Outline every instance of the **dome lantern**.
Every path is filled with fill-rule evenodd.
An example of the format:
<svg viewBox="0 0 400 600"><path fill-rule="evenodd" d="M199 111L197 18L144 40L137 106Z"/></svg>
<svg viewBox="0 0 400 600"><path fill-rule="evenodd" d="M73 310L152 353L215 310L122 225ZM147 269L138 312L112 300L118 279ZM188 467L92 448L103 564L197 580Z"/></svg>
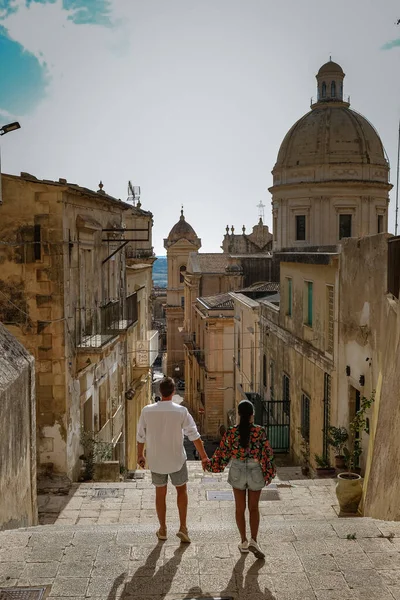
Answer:
<svg viewBox="0 0 400 600"><path fill-rule="evenodd" d="M335 63L330 58L330 61L321 66L316 76L317 82L317 104L324 102L343 102L343 82L345 74L339 64Z"/></svg>

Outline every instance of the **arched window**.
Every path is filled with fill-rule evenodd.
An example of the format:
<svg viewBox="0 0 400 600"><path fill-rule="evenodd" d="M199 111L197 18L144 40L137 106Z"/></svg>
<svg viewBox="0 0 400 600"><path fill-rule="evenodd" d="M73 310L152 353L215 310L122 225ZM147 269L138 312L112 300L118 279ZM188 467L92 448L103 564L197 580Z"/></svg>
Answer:
<svg viewBox="0 0 400 600"><path fill-rule="evenodd" d="M186 266L184 265L182 265L179 270L180 272L180 283L183 283L184 281L184 277L186 270Z"/></svg>
<svg viewBox="0 0 400 600"><path fill-rule="evenodd" d="M332 81L331 84L331 97L334 98L336 97L336 85L335 81Z"/></svg>
<svg viewBox="0 0 400 600"><path fill-rule="evenodd" d="M322 98L326 98L326 84L327 83L323 82L321 88L321 94Z"/></svg>

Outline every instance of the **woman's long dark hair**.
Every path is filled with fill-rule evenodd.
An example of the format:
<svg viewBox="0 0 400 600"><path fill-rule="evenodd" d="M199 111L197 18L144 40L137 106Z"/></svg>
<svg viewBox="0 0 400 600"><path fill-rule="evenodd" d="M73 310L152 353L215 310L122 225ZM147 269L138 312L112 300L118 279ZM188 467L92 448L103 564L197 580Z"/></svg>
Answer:
<svg viewBox="0 0 400 600"><path fill-rule="evenodd" d="M238 412L240 419L238 428L239 430L239 442L241 447L246 448L249 446L251 426L250 419L253 416L254 412L253 404L247 400L242 400L238 405Z"/></svg>

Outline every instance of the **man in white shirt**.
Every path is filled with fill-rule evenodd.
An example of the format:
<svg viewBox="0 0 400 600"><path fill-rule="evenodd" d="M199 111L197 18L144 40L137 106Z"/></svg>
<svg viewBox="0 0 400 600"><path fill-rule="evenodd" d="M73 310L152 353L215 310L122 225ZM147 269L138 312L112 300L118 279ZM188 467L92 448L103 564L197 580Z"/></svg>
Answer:
<svg viewBox="0 0 400 600"><path fill-rule="evenodd" d="M173 402L172 397L175 391L174 379L166 377L160 383L161 401L144 407L140 416L137 432L137 444L138 464L143 468L146 462L143 452L145 442L148 465L152 474L152 482L156 489L156 510L160 525L156 535L161 540L167 540L166 515L166 499L168 475L177 491L177 502L180 521L180 527L177 536L182 542L190 543L187 527L187 513L188 499L187 490L188 474L186 462L187 457L183 444L184 434L194 443L204 465L208 458L194 420L186 408Z"/></svg>

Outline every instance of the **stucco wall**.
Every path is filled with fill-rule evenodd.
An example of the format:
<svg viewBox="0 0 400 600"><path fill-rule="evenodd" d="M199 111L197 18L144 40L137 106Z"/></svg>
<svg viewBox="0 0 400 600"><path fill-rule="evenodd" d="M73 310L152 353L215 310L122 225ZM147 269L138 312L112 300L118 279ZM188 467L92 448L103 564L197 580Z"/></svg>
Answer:
<svg viewBox="0 0 400 600"><path fill-rule="evenodd" d="M33 525L37 524L36 471L36 439L34 369L33 359L9 332L0 323L0 482L0 529L9 529Z"/></svg>
<svg viewBox="0 0 400 600"><path fill-rule="evenodd" d="M364 488L364 515L386 520L400 520L400 479L399 475L400 455L400 420L399 401L400 379L400 302L385 297L383 307L383 325L385 333L385 343L381 346L376 398L374 410L375 416L372 431L370 446L369 460Z"/></svg>
<svg viewBox="0 0 400 600"><path fill-rule="evenodd" d="M363 452L361 464L365 469L365 476L363 496L363 515L382 519L400 520L400 479L398 475L400 460L400 439L399 435L400 419L399 405L400 373L400 304L398 300L386 295L387 285L387 233L358 240L346 240L343 246L340 280L340 292L343 299L340 311L340 327L342 344L339 348L339 373L348 365L351 371L350 377L339 378L339 398L347 400L349 385L353 386L368 398L375 389L375 401L368 415L370 419L370 434L363 433ZM342 411L345 420L348 402L344 402ZM365 376L365 386L360 386L359 375Z"/></svg>

